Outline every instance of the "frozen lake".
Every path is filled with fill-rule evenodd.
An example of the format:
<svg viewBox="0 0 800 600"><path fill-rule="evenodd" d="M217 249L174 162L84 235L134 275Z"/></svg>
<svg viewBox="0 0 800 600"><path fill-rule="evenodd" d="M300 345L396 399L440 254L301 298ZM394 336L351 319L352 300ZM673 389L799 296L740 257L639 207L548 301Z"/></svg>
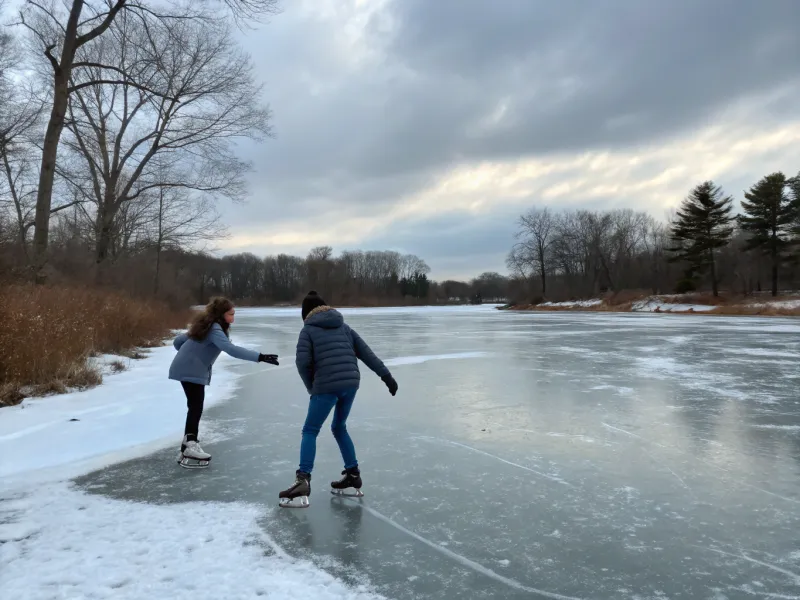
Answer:
<svg viewBox="0 0 800 600"><path fill-rule="evenodd" d="M363 384L348 425L361 463L366 495L361 501L330 497L328 483L342 470L337 447L327 428L320 434L310 510L278 509L277 493L292 482L308 398L293 367L294 346L301 323L298 310L240 309L232 335L282 355L282 367L269 368L242 363L233 368L246 372L232 401L208 410L200 427L214 460L209 470L185 471L175 464L175 447L78 478L78 486L91 494L161 505L193 501L246 502L262 506L261 526L289 555L309 558L329 573L392 598L514 599L519 598L800 598L800 324L792 320L591 313L508 313L482 307L444 310L345 310L346 319L390 366L401 388L393 399L378 378L362 367ZM221 570L237 556L219 556ZM178 384L175 388L175 402L184 402Z"/></svg>

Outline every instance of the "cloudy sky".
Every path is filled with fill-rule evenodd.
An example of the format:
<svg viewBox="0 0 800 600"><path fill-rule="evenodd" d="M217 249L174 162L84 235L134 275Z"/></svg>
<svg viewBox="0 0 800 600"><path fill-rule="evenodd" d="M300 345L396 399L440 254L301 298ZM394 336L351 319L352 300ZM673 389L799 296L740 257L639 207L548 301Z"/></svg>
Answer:
<svg viewBox="0 0 800 600"><path fill-rule="evenodd" d="M800 172L800 0L320 0L283 0L282 12L243 37L274 114L275 139L245 150L254 164L248 203L224 208L233 235L222 247L223 252L305 253L313 246L327 244L336 249L391 249L420 255L430 264L434 278L474 276L485 270L505 271L504 258L513 242L516 217L531 206L608 208L629 207L664 217L698 181L713 179L737 198L762 175L777 170Z"/></svg>

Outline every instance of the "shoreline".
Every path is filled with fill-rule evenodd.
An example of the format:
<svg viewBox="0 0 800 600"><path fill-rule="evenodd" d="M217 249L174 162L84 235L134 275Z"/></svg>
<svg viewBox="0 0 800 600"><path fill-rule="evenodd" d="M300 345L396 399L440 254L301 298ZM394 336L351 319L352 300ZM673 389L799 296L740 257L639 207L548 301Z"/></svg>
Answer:
<svg viewBox="0 0 800 600"><path fill-rule="evenodd" d="M127 370L107 375L101 383L91 388L23 399L19 404L0 407L0 454L18 458L0 463L0 481L7 485L28 482L47 483L76 477L111 464L139 457L179 442L185 418L185 400L179 387L167 378L167 372L175 352L171 342L152 349L141 359L132 362ZM228 401L234 397L242 372L230 368L236 363L230 357L222 356L214 373L215 385L207 393L206 408ZM244 339L237 342L244 347L255 347L254 340Z"/></svg>
<svg viewBox="0 0 800 600"><path fill-rule="evenodd" d="M668 295L663 296L650 296L631 301L614 303L606 299L597 299L536 304L517 304L498 307L498 310L520 312L576 312L599 313L607 312L618 313L721 316L736 317L800 317L800 298L795 297L755 302L745 302L739 299L728 300L723 297L710 299L704 302L704 298L693 295L686 296Z"/></svg>

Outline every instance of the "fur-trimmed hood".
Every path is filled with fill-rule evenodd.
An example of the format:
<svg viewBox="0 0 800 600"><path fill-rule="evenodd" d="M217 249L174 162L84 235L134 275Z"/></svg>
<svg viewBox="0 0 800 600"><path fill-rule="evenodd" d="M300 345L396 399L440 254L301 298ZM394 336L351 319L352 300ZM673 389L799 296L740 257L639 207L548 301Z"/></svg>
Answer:
<svg viewBox="0 0 800 600"><path fill-rule="evenodd" d="M323 305L315 308L309 313L304 321L305 325L319 327L325 329L334 329L342 326L344 322L343 317L340 312L329 306Z"/></svg>

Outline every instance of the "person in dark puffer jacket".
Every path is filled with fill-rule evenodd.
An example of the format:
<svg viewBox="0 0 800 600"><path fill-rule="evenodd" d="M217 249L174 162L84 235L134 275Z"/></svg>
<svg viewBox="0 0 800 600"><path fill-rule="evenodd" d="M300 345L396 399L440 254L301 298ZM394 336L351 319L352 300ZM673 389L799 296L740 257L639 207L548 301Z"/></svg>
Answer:
<svg viewBox="0 0 800 600"><path fill-rule="evenodd" d="M294 485L279 494L282 506L307 506L310 493L310 482L316 451L316 438L332 409L334 414L331 428L340 450L344 463L343 479L331 483L332 489L342 491L353 488L359 496L362 483L354 446L346 428L346 422L360 384L359 359L381 378L393 397L397 392L398 386L389 370L357 333L345 323L340 312L330 307L315 291L311 291L303 301L301 314L305 324L300 333L296 349L296 364L298 372L310 396L308 414L302 430L300 461Z"/></svg>

